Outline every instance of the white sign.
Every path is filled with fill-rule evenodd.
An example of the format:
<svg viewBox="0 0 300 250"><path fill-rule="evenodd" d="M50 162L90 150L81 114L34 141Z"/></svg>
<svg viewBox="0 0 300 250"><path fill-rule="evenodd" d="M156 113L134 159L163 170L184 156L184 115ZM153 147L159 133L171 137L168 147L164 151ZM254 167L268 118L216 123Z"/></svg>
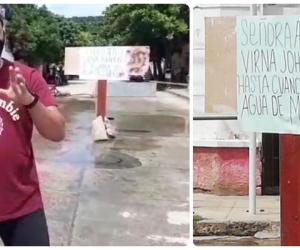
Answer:
<svg viewBox="0 0 300 250"><path fill-rule="evenodd" d="M237 93L238 119L243 131L252 132L278 133L293 134L300 134L300 20L299 16L266 16L262 17L237 17Z"/></svg>
<svg viewBox="0 0 300 250"><path fill-rule="evenodd" d="M149 68L150 51L149 47L141 46L129 47L84 47L80 48L80 56L79 75L80 79L85 80L128 80L131 75L139 75L144 76Z"/></svg>

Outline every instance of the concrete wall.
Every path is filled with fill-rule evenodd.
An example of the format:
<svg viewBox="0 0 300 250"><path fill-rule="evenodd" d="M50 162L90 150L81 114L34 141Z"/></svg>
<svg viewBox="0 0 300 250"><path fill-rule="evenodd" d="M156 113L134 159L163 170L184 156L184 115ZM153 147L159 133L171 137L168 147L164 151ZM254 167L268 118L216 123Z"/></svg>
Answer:
<svg viewBox="0 0 300 250"><path fill-rule="evenodd" d="M194 101L193 112L195 116L199 114L204 114L205 104L205 18L208 17L231 16L244 15L250 15L250 4L246 5L199 5L194 8L194 34L193 53L194 51L193 60L193 70L194 74L193 81L193 95ZM205 142L210 143L210 140L216 140L223 139L227 140L227 146L232 145L229 140L233 139L233 134L237 138L247 140L247 134L240 131L239 124L235 121L212 121L208 122L198 121L194 121L194 127L193 134L194 146L199 146L204 144ZM236 138L232 143L236 143ZM202 134L204 130L206 134Z"/></svg>
<svg viewBox="0 0 300 250"><path fill-rule="evenodd" d="M216 148L194 148L193 155L194 167L193 165L194 175L193 184L195 191L203 191L218 195L248 195L248 150L245 148L222 148L218 147ZM257 153L256 185L257 194L261 195L261 170L259 162L259 154Z"/></svg>
<svg viewBox="0 0 300 250"><path fill-rule="evenodd" d="M156 97L157 86L156 82L129 82L115 81L111 81L108 83L107 90L107 96L110 97L138 97L142 98L147 97Z"/></svg>

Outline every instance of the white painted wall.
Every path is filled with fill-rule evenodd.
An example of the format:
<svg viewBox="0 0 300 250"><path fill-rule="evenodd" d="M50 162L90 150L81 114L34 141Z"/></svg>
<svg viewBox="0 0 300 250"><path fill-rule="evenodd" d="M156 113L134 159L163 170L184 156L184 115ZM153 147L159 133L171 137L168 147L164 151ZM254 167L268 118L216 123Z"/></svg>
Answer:
<svg viewBox="0 0 300 250"><path fill-rule="evenodd" d="M194 13L194 21L193 59L193 96L194 100L193 111L195 117L200 114L204 114L205 106L205 17L234 16L251 15L250 10L250 4L240 5L229 4L225 5L198 5L193 9ZM193 121L193 142L194 146L223 147L247 147L248 135L242 132L237 121ZM287 15L300 14L300 5L282 5L265 5L258 9L258 15ZM261 140L261 134L257 134L259 144Z"/></svg>
<svg viewBox="0 0 300 250"><path fill-rule="evenodd" d="M194 25L193 54L193 75L194 73L193 82L193 97L194 99L193 112L196 116L196 114L204 113L205 107L205 56L205 18L208 17L233 16L242 15L249 15L250 11L250 5L222 5L198 5L193 9L194 13Z"/></svg>
<svg viewBox="0 0 300 250"><path fill-rule="evenodd" d="M204 114L205 110L205 18L208 17L233 16L250 14L250 5L199 5L194 8L194 24L193 63L193 71L194 75L193 80L193 96L194 100L193 111L194 115ZM245 133L241 133L239 125L236 121L194 121L193 138L194 138L193 142L194 146L223 147L247 147L247 136Z"/></svg>
<svg viewBox="0 0 300 250"><path fill-rule="evenodd" d="M204 5L200 5L193 8L194 15L193 25L194 29L193 44L193 88L193 113L195 114L204 113L205 97L205 17L216 17L220 16L220 8L213 8Z"/></svg>

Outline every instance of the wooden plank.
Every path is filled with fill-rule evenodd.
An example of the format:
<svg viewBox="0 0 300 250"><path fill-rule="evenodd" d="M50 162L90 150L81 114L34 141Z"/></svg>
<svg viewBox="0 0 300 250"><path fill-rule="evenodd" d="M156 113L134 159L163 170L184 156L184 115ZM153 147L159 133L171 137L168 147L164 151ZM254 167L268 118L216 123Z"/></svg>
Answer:
<svg viewBox="0 0 300 250"><path fill-rule="evenodd" d="M205 102L205 113L236 113L236 57L236 34L235 30L236 22L236 17L214 17L210 18L206 18L205 23Z"/></svg>

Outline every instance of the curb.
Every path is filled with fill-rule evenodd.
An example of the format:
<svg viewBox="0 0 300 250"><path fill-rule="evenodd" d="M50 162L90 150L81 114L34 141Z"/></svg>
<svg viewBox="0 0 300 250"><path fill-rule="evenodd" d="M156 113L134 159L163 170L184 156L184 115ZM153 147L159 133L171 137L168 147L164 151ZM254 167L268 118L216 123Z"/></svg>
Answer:
<svg viewBox="0 0 300 250"><path fill-rule="evenodd" d="M238 237L247 236L253 236L259 232L266 231L272 234L277 232L280 228L280 222L267 221L263 221L235 222L234 221L220 222L200 221L195 223L194 222L193 232L193 236L240 236Z"/></svg>
<svg viewBox="0 0 300 250"><path fill-rule="evenodd" d="M197 246L249 246L280 246L281 244L281 240L280 238L262 239L258 239L254 237L248 236L244 237L226 236L218 236L214 237L194 237L193 239L193 243Z"/></svg>
<svg viewBox="0 0 300 250"><path fill-rule="evenodd" d="M173 95L189 101L190 99L191 98L187 95L181 94L176 92L171 89L167 89L163 90L163 91Z"/></svg>

